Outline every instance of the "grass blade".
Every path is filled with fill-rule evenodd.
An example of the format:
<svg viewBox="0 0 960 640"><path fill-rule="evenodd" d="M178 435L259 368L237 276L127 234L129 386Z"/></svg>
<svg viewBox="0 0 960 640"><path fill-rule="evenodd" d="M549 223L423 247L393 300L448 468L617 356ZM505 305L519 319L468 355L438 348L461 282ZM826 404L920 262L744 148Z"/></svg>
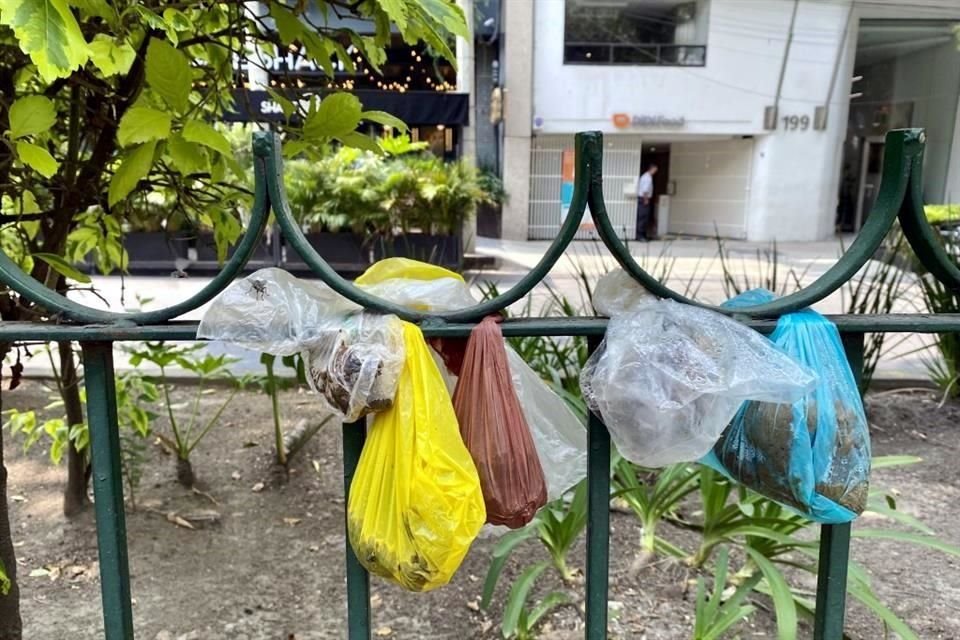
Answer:
<svg viewBox="0 0 960 640"><path fill-rule="evenodd" d="M853 531L852 536L862 538L881 539L898 542L904 542L923 546L956 556L960 556L960 548L946 543L935 537L921 534L893 530L875 529L858 529Z"/></svg>
<svg viewBox="0 0 960 640"><path fill-rule="evenodd" d="M501 628L502 635L506 638L511 638L516 634L522 612L530 591L539 576L548 566L548 562L541 562L527 568L518 578L511 589L504 612Z"/></svg>
<svg viewBox="0 0 960 640"><path fill-rule="evenodd" d="M770 560L754 549L746 546L745 550L760 570L770 590L770 594L775 607L778 632L778 639L783 640L796 640L797 634L797 612L792 591L780 571Z"/></svg>
<svg viewBox="0 0 960 640"><path fill-rule="evenodd" d="M481 607L485 609L489 606L501 572L511 552L522 542L532 537L535 533L533 528L525 528L509 532L503 536L493 551L491 564L484 583L481 602Z"/></svg>

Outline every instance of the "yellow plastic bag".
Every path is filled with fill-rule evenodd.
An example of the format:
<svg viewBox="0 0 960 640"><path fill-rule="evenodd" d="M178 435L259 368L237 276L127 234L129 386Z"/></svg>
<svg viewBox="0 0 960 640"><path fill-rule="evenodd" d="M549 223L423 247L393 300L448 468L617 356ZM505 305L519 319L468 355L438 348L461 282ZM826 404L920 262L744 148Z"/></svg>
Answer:
<svg viewBox="0 0 960 640"><path fill-rule="evenodd" d="M385 577L412 591L427 591L447 583L455 573L486 518L477 470L460 436L458 423L443 379L417 326L404 322L403 329L406 356L392 408L375 415L354 476L347 507L349 540L360 562L371 573Z"/></svg>

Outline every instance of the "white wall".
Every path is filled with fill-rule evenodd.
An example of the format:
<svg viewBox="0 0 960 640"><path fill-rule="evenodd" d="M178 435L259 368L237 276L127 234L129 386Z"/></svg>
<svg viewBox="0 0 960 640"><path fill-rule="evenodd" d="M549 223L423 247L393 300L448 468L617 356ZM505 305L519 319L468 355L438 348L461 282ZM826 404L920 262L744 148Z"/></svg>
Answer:
<svg viewBox="0 0 960 640"><path fill-rule="evenodd" d="M543 133L556 133L592 129L616 133L610 117L616 112L685 117L687 122L683 128L660 130L699 134L728 133L732 134L759 133L763 132L763 109L775 92L790 12L791 3L778 0L759 2L752 0L714 0L709 3L709 26L705 67L665 67L618 65L563 65L564 0L536 0L534 79L534 115L544 118ZM744 15L750 15L749 24L744 22ZM819 51L823 60L830 57Z"/></svg>
<svg viewBox="0 0 960 640"><path fill-rule="evenodd" d="M784 76L777 129L758 138L754 150L752 185L747 217L747 236L752 241L815 241L830 237L834 232L843 143L847 124L850 87L856 44L858 18L854 12L848 24L849 5L812 2L801 2L798 8L794 38ZM792 130L782 122L784 116L795 115L813 118L816 106L826 104L834 65L838 55L840 60L828 109L827 126L825 130ZM849 29L844 42L843 30L849 23Z"/></svg>
<svg viewBox="0 0 960 640"><path fill-rule="evenodd" d="M714 141L675 143L671 145L669 178L675 185L675 192L670 198L668 232L709 236L718 233L725 237L745 239L747 206L750 190L753 140L729 139Z"/></svg>

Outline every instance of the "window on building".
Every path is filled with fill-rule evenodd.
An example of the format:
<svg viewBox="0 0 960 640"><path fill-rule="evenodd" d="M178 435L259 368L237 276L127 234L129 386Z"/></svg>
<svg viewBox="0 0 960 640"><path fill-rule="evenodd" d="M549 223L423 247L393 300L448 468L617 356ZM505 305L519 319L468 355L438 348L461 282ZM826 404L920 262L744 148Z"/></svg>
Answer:
<svg viewBox="0 0 960 640"><path fill-rule="evenodd" d="M701 66L705 64L708 20L708 0L565 0L564 59L565 64L600 64Z"/></svg>

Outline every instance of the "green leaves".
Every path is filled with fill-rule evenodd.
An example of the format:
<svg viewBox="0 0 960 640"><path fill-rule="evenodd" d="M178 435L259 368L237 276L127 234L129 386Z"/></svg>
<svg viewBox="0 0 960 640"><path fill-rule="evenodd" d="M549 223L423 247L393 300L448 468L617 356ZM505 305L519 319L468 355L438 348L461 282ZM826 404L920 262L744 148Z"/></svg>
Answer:
<svg viewBox="0 0 960 640"><path fill-rule="evenodd" d="M108 205L112 207L129 195L141 180L147 176L152 166L157 143L152 140L135 148L124 157L111 180L108 193Z"/></svg>
<svg viewBox="0 0 960 640"><path fill-rule="evenodd" d="M1 559L0 562L0 595L5 596L8 594L12 586L12 583L8 576L4 565Z"/></svg>
<svg viewBox="0 0 960 640"><path fill-rule="evenodd" d="M204 150L200 145L186 140L179 134L175 134L169 138L167 145L167 151L174 166L182 175L188 175L201 172L206 168L207 160Z"/></svg>
<svg viewBox="0 0 960 640"><path fill-rule="evenodd" d="M730 597L725 600L724 595L728 571L728 552L725 547L718 555L714 578L714 588L708 600L704 579L698 577L695 614L694 640L718 640L724 637L727 631L739 622L747 619L756 608L751 605L741 606L762 577L758 574L753 576L740 585Z"/></svg>
<svg viewBox="0 0 960 640"><path fill-rule="evenodd" d="M361 120L362 107L358 98L352 94L344 93L336 93L324 97L317 108L308 114L303 127L304 135L309 138L339 138L355 131Z"/></svg>
<svg viewBox="0 0 960 640"><path fill-rule="evenodd" d="M11 106L9 113L9 137L13 140L43 133L49 130L56 121L56 111L52 102L44 96L33 95L18 99ZM19 139L15 146L17 156L22 163L48 178L57 172L59 164L45 147Z"/></svg>
<svg viewBox="0 0 960 640"><path fill-rule="evenodd" d="M43 80L50 82L60 77L64 77L86 62L89 51L78 24L65 0L0 0L0 25L6 25L12 28L22 51L30 56Z"/></svg>
<svg viewBox="0 0 960 640"><path fill-rule="evenodd" d="M55 271L65 277L81 283L90 283L91 280L89 276L80 272L62 257L56 254L39 252L31 254L34 259L38 259L46 263Z"/></svg>
<svg viewBox="0 0 960 640"><path fill-rule="evenodd" d="M50 178L58 171L59 164L45 148L31 143L21 141L16 143L16 148L17 154L21 162L30 167L45 177Z"/></svg>
<svg viewBox="0 0 960 640"><path fill-rule="evenodd" d="M11 106L9 112L10 138L15 139L48 131L56 123L56 111L52 101L42 95L33 95L17 99Z"/></svg>
<svg viewBox="0 0 960 640"><path fill-rule="evenodd" d="M149 86L175 111L181 113L185 112L189 106L189 98L192 87L192 74L189 62L184 54L165 41L154 39L149 44L146 57L146 79Z"/></svg>
<svg viewBox="0 0 960 640"><path fill-rule="evenodd" d="M407 125L403 121L389 113L382 111L373 110L369 111L362 111L362 120L374 122L396 129L401 133L405 133L408 129Z"/></svg>
<svg viewBox="0 0 960 640"><path fill-rule="evenodd" d="M272 2L269 9L270 15L274 20L280 38L283 43L288 45L298 40L300 40L304 31L303 26L298 17L288 9L278 4Z"/></svg>
<svg viewBox="0 0 960 640"><path fill-rule="evenodd" d="M345 93L336 93L327 96L320 102L319 107L311 109L306 118L303 129L304 136L308 139L336 139L348 146L379 153L381 149L377 141L371 137L355 131L362 120L379 123L385 126L392 127L402 132L407 131L407 126L402 120L386 112L380 111L362 111L361 103L355 96Z"/></svg>
<svg viewBox="0 0 960 640"><path fill-rule="evenodd" d="M104 34L97 34L89 45L90 59L105 77L127 73L136 57L136 53L132 46L127 42L118 43L118 41Z"/></svg>
<svg viewBox="0 0 960 640"><path fill-rule="evenodd" d="M501 626L502 635L506 638L514 637L517 633L521 616L529 594L537 579L549 565L545 561L527 567L514 584L508 597Z"/></svg>
<svg viewBox="0 0 960 640"><path fill-rule="evenodd" d="M767 584L775 607L778 632L778 638L782 640L795 640L797 636L797 613L793 593L779 568L766 557L754 548L748 546L744 549L760 570Z"/></svg>
<svg viewBox="0 0 960 640"><path fill-rule="evenodd" d="M211 126L201 121L192 120L186 123L182 132L182 136L185 141L199 144L214 150L221 154L232 158L232 149L229 142L226 137Z"/></svg>
<svg viewBox="0 0 960 640"><path fill-rule="evenodd" d="M526 540L533 538L536 534L535 528L529 526L504 534L492 552L492 560L484 583L481 602L481 607L487 608L491 601L497 582L505 564L511 553L517 546Z"/></svg>
<svg viewBox="0 0 960 640"><path fill-rule="evenodd" d="M118 140L121 146L128 146L149 141L166 139L170 135L171 123L171 117L168 113L147 107L135 106L128 110L121 119L118 131Z"/></svg>

